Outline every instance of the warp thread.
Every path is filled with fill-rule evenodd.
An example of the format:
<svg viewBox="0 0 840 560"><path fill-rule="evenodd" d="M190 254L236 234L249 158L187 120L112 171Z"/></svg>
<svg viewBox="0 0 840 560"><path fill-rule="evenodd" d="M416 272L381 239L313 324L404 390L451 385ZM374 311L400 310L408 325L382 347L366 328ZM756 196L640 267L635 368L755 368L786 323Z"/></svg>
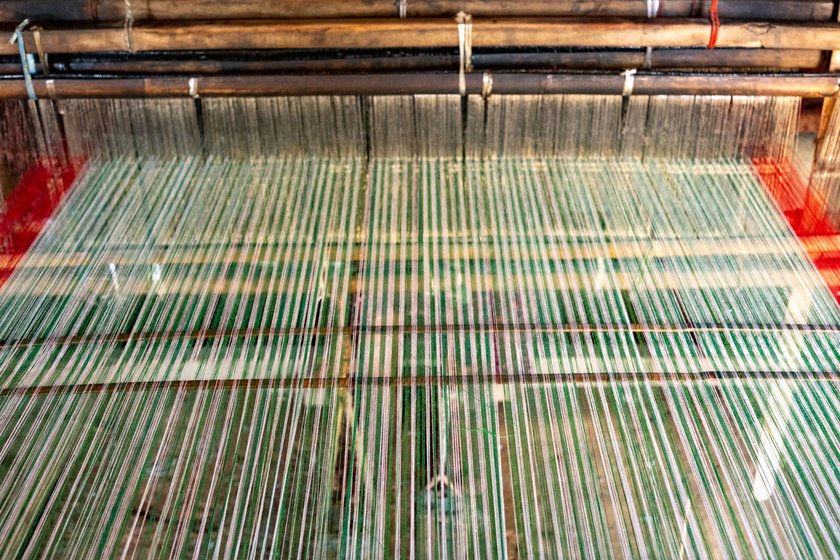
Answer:
<svg viewBox="0 0 840 560"><path fill-rule="evenodd" d="M407 0L396 0L395 4L396 4L398 16L400 18L407 18Z"/></svg>
<svg viewBox="0 0 840 560"><path fill-rule="evenodd" d="M49 74L49 68L48 57L43 47L40 32L43 29L39 26L34 26L32 29L33 36L38 57L41 62L44 74Z"/></svg>
<svg viewBox="0 0 840 560"><path fill-rule="evenodd" d="M660 0L647 0L647 17L650 19L654 19L659 15L661 6L660 5Z"/></svg>
<svg viewBox="0 0 840 560"><path fill-rule="evenodd" d="M708 48L712 49L716 47L719 35L721 25L719 16L718 5L718 0L712 0L710 12L710 17L711 27L710 38Z"/></svg>

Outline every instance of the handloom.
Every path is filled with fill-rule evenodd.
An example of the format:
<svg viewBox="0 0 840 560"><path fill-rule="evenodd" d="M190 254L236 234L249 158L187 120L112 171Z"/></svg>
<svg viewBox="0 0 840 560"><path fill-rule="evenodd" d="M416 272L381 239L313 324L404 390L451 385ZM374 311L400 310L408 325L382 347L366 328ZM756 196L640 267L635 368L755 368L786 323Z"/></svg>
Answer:
<svg viewBox="0 0 840 560"><path fill-rule="evenodd" d="M456 90L434 93L342 91L317 95L202 95L198 81L187 95L122 96L112 81L99 95L42 96L79 83L35 76L36 98L0 100L3 168L26 184L43 171L45 190L8 196L0 214L0 512L0 557L416 558L567 557L607 558L834 557L840 547L840 284L828 264L839 257L840 111L825 121L810 177L794 161L801 95L684 95L644 93L644 76L621 75L619 92L496 92L464 63L464 34L482 32L482 20L459 17L461 70L447 75ZM154 23L142 27L123 13L112 31L138 52L157 44ZM647 2L647 18L678 7ZM102 29L79 43L112 40ZM47 29L38 40L57 41L63 31ZM85 20L69 6L60 18ZM719 22L716 41L731 40ZM123 7L104 1L103 14Z"/></svg>

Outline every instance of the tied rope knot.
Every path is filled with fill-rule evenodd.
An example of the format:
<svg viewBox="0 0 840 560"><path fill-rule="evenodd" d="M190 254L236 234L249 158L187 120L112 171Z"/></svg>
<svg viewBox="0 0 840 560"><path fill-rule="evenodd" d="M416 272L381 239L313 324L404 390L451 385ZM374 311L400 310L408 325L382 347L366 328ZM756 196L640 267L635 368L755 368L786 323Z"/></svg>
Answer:
<svg viewBox="0 0 840 560"><path fill-rule="evenodd" d="M635 76L637 72L637 69L627 69L620 74L625 77L624 84L622 94L623 97L630 97L633 93L635 81Z"/></svg>

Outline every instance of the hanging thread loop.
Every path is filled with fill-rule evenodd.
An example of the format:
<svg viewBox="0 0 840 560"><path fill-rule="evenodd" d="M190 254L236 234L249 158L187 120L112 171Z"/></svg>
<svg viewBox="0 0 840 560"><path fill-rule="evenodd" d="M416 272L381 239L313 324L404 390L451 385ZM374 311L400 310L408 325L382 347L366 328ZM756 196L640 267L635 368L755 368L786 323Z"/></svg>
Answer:
<svg viewBox="0 0 840 560"><path fill-rule="evenodd" d="M457 14L456 21L458 24L459 48L459 91L461 96L466 95L466 73L472 70L472 25L471 16L462 11Z"/></svg>

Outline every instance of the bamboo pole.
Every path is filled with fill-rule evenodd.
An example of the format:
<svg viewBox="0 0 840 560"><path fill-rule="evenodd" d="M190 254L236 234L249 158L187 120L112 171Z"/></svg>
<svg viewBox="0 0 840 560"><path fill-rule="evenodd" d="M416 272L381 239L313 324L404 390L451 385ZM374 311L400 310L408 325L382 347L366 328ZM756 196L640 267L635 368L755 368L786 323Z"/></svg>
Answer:
<svg viewBox="0 0 840 560"><path fill-rule="evenodd" d="M58 28L24 31L23 36L27 50L49 53L121 51L173 51L261 49L350 49L459 47L458 25L451 19L395 19L296 20L204 22ZM579 18L472 18L472 47L706 47L710 37L710 23L702 19L611 20ZM837 22L823 23L784 23L728 21L721 26L717 47L732 47L819 50L840 50L840 26ZM0 43L0 54L13 55L17 53L16 44Z"/></svg>
<svg viewBox="0 0 840 560"><path fill-rule="evenodd" d="M207 97L301 95L370 95L457 94L459 90L458 73L424 73L301 75L260 75L178 76L131 78L62 78L33 80L34 91L39 98L175 97ZM814 74L704 74L640 73L635 76L634 95L757 95L817 98L831 96L837 91L838 79L836 75ZM465 94L483 94L486 78L492 80L492 94L588 94L623 95L626 77L617 73L488 73L467 73ZM22 98L28 96L23 79L0 79L0 98Z"/></svg>
<svg viewBox="0 0 840 560"><path fill-rule="evenodd" d="M396 17L399 13L399 4L393 0L321 0L310 2L295 0L239 0L228 2L213 0L146 0L130 5L134 21L220 19L335 18L344 17ZM510 17L521 16L555 17L588 16L611 17L648 17L648 4L646 0L474 0L407 0L404 4L406 17L442 17L451 16L462 10L480 17ZM125 20L128 2L121 0L5 0L0 3L0 21L16 23L24 19L59 21L113 22ZM832 13L832 0L719 0L721 18L754 19L830 21ZM710 2L693 0L670 0L661 3L657 17L707 17Z"/></svg>

